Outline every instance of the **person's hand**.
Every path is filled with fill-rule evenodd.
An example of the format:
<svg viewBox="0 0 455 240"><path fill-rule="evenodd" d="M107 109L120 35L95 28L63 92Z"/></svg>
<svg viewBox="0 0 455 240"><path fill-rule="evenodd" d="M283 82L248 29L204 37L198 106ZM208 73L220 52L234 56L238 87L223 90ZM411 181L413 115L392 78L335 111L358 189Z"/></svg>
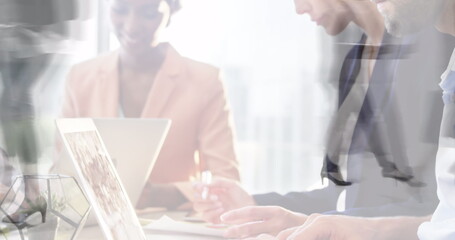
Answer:
<svg viewBox="0 0 455 240"><path fill-rule="evenodd" d="M305 223L301 226L285 230L277 235L277 240L354 240L375 239L378 231L374 224L374 220L365 218L345 216L322 215L318 214L314 214L309 216Z"/></svg>
<svg viewBox="0 0 455 240"><path fill-rule="evenodd" d="M275 240L276 238L275 236L267 234L262 234L256 237L249 238L245 238L242 240Z"/></svg>
<svg viewBox="0 0 455 240"><path fill-rule="evenodd" d="M227 211L247 206L255 205L254 199L242 188L238 182L228 179L218 178L208 185L196 184L194 188L196 196L193 205L194 210L200 214L205 221L213 223L220 223L220 216ZM208 190L208 196L204 199L202 198L203 192L206 187Z"/></svg>
<svg viewBox="0 0 455 240"><path fill-rule="evenodd" d="M221 218L222 222L229 225L233 225L226 230L224 237L229 238L240 238L255 237L261 234L266 234L274 236L283 230L288 228L301 225L305 223L307 216L303 214L292 212L281 207L273 206L252 206L234 210L233 210L222 215ZM262 237L266 237L266 235L262 235Z"/></svg>

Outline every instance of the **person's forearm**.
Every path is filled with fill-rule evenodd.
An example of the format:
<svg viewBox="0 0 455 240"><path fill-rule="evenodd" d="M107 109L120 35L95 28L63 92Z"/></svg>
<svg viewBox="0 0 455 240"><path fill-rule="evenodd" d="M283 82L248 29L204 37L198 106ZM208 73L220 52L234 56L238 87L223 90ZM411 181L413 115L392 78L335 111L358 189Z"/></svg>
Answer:
<svg viewBox="0 0 455 240"><path fill-rule="evenodd" d="M394 240L399 239L414 240L418 240L417 232L420 225L424 222L430 220L431 216L424 217L404 217L382 218L377 218L373 220L374 222L373 226L378 230L375 240Z"/></svg>

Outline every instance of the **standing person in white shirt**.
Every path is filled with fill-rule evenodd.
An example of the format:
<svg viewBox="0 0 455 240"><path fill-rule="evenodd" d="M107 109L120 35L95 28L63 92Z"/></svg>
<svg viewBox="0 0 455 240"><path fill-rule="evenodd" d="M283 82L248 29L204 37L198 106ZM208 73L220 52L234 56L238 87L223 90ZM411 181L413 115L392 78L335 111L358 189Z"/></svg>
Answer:
<svg viewBox="0 0 455 240"><path fill-rule="evenodd" d="M455 239L455 160L455 97L455 49L446 72L442 76L441 87L443 91L443 99L445 105L443 119L441 125L441 132L439 144L439 149L437 157L436 168L438 188L438 197L440 202L430 222L422 224L419 229L419 236L421 240L450 240ZM454 18L452 18L451 22L454 22ZM455 31L450 34L454 35ZM455 3L452 7L454 9Z"/></svg>

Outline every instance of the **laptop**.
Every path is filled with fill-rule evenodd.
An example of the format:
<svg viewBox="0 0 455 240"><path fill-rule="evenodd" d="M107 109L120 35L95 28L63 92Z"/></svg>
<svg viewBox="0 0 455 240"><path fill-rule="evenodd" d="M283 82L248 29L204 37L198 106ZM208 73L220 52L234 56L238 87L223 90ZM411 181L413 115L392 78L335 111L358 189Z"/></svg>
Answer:
<svg viewBox="0 0 455 240"><path fill-rule="evenodd" d="M166 119L141 119L103 118L98 119L93 119L95 125L99 133L116 168L120 178L132 203L136 205L150 174L164 142L166 136L170 127L171 121Z"/></svg>
<svg viewBox="0 0 455 240"><path fill-rule="evenodd" d="M57 119L56 123L64 144L74 165L82 186L90 202L98 220L99 225L104 235L106 240L119 240L128 239L143 240L147 239L136 215L133 205L128 197L124 186L120 179L108 152L92 119Z"/></svg>
<svg viewBox="0 0 455 240"><path fill-rule="evenodd" d="M137 203L150 174L171 125L171 121L166 119L133 119L111 118L100 118L98 119L92 119L104 143L118 173L120 178L133 205ZM72 164L67 151L63 151L63 154L55 167L59 173L77 177L77 174L74 168L69 168Z"/></svg>

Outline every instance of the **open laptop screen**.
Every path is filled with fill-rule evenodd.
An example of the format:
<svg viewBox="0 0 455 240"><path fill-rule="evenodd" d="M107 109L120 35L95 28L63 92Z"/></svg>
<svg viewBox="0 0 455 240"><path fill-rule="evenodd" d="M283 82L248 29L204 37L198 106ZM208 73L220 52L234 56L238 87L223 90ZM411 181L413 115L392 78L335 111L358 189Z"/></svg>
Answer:
<svg viewBox="0 0 455 240"><path fill-rule="evenodd" d="M78 173L82 185L90 201L98 219L99 224L107 240L116 240L133 239L141 240L146 238L132 205L127 195L103 143L92 120L90 119L57 119L57 125L67 149Z"/></svg>

